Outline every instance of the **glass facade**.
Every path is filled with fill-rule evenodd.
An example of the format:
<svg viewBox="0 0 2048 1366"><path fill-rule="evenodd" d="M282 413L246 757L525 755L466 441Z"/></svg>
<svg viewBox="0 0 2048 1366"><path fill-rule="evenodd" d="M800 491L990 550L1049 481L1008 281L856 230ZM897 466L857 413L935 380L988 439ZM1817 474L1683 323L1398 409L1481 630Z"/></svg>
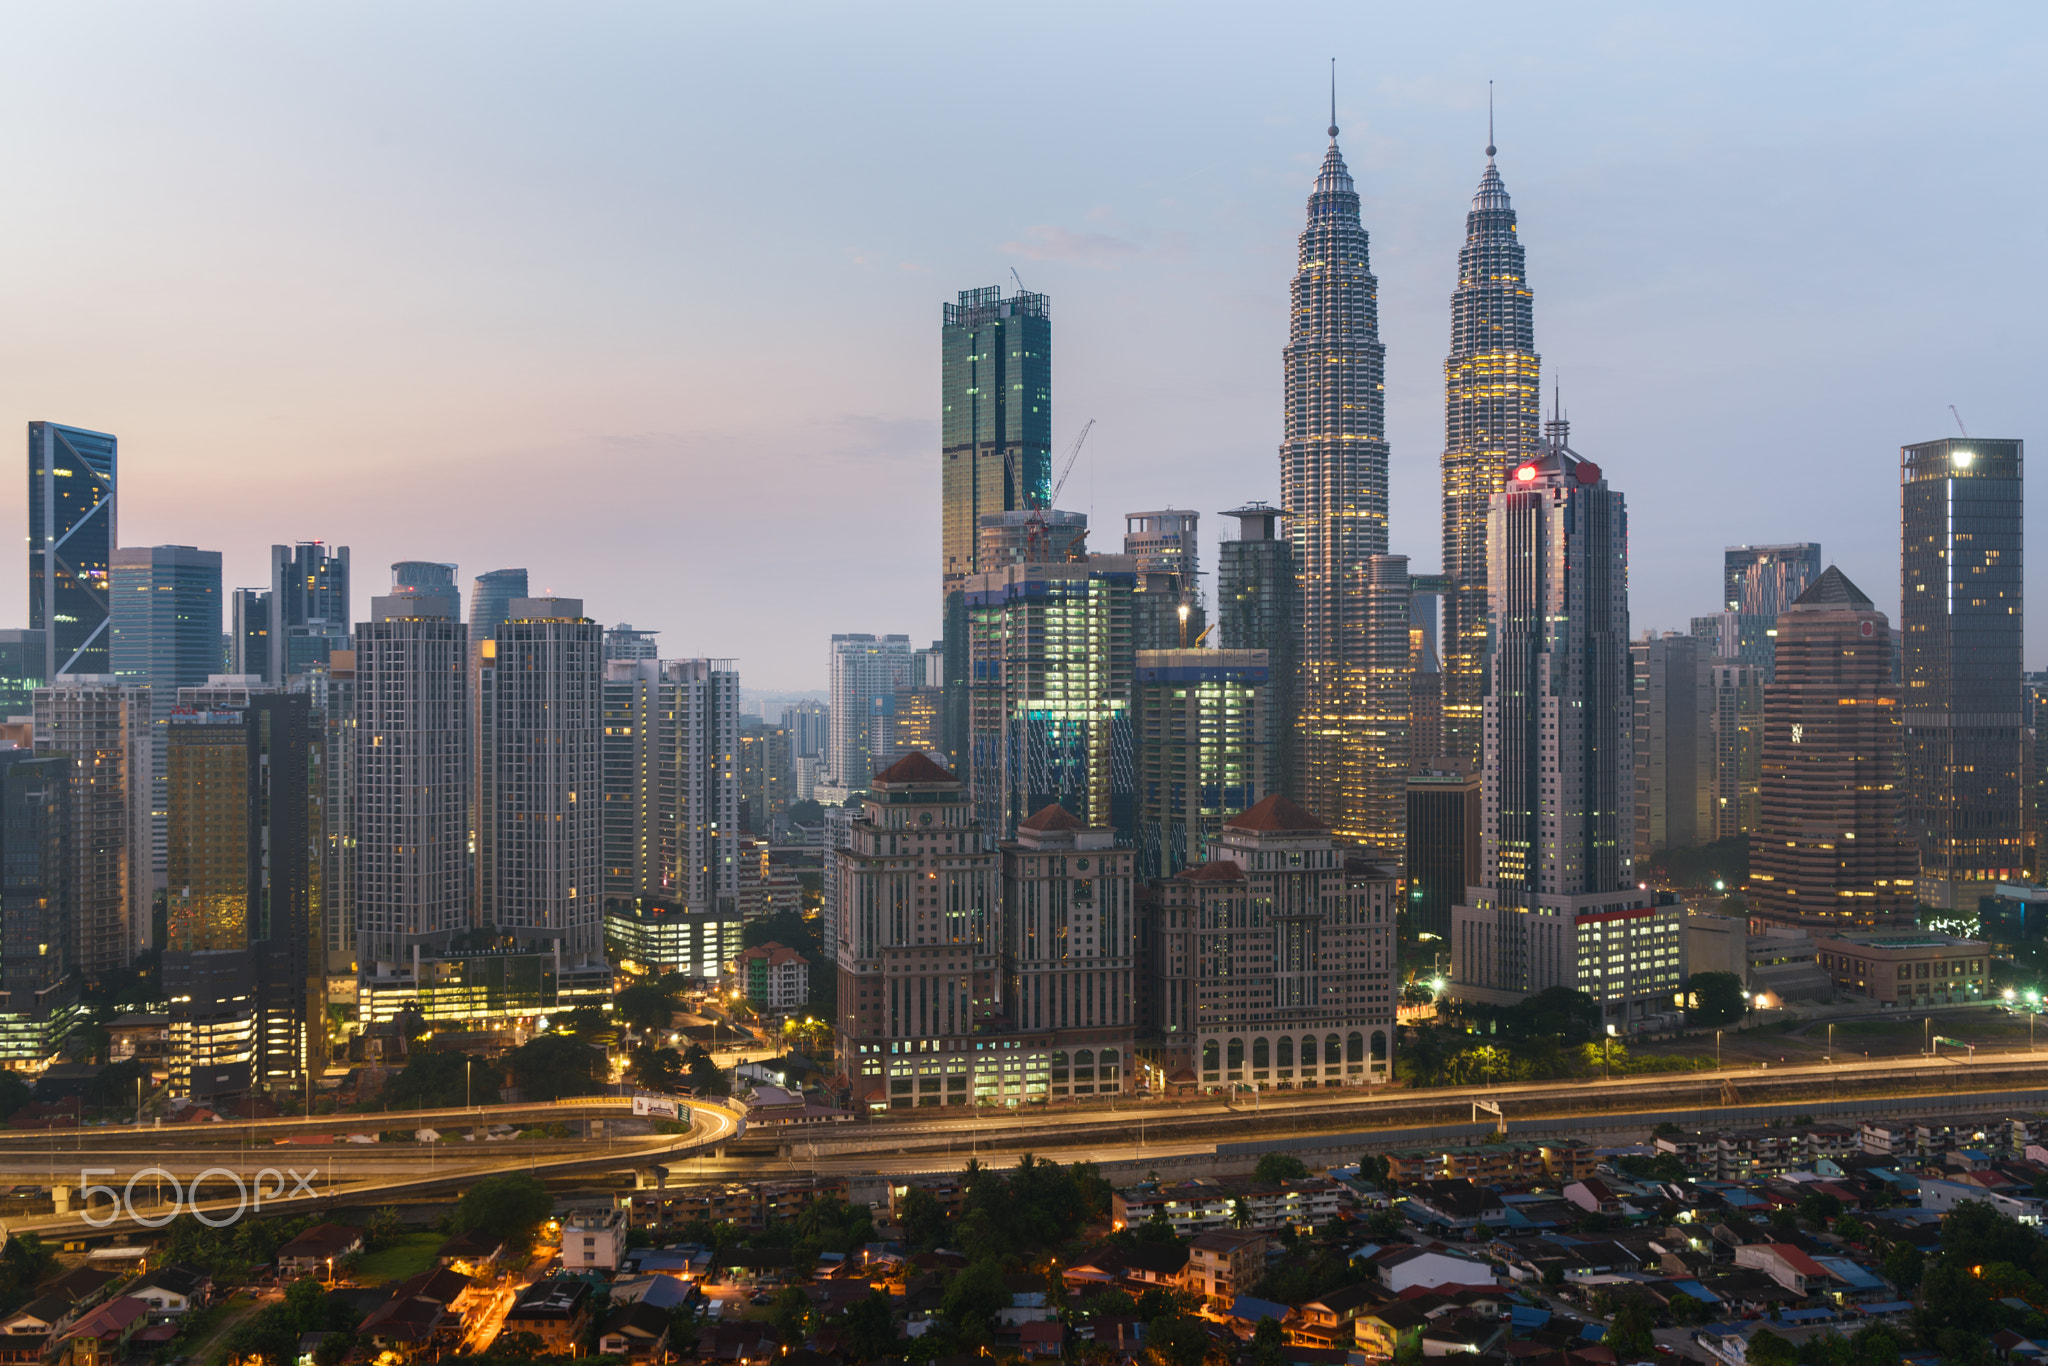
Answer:
<svg viewBox="0 0 2048 1366"><path fill-rule="evenodd" d="M1050 322L1047 296L1023 292L1004 300L1000 287L960 291L957 304L944 305L941 340L942 496L943 583L948 589L981 570L979 533L981 515L1046 507L1050 497Z"/></svg>
<svg viewBox="0 0 2048 1366"><path fill-rule="evenodd" d="M2021 878L2024 859L2022 649L2022 442L1958 437L1902 448L1902 600L1906 825L1921 854L1920 898L1943 909L1972 908L1991 883Z"/></svg>
<svg viewBox="0 0 2048 1366"><path fill-rule="evenodd" d="M270 652L266 680L280 687L287 678L315 666L324 666L330 651L350 648L350 610L349 547L330 548L319 542L306 542L288 546L273 544L269 642Z"/></svg>
<svg viewBox="0 0 2048 1366"><path fill-rule="evenodd" d="M218 671L223 609L220 553L182 546L116 548L111 566L110 662L120 684L151 688L153 732L151 794L153 872L163 872L166 866L167 773L165 731L180 688L201 686Z"/></svg>
<svg viewBox="0 0 2048 1366"><path fill-rule="evenodd" d="M1166 878L1205 861L1207 846L1228 816L1247 810L1272 791L1272 722L1267 655L1255 650L1140 651L1136 657L1139 812L1137 839L1139 878Z"/></svg>
<svg viewBox="0 0 2048 1366"><path fill-rule="evenodd" d="M38 630L0 630L0 710L0 717L28 716L31 711L33 691L45 684L46 644L45 632Z"/></svg>
<svg viewBox="0 0 2048 1366"><path fill-rule="evenodd" d="M1294 792L1296 643L1295 614L1297 588L1290 543L1278 533L1283 511L1258 502L1222 513L1239 521L1239 536L1220 542L1217 577L1217 645L1227 650L1263 650L1269 661L1268 699L1272 717L1271 790Z"/></svg>
<svg viewBox="0 0 2048 1366"><path fill-rule="evenodd" d="M30 629L46 631L43 677L71 674L109 674L109 579L112 553L117 545L117 439L112 435L46 422L30 422L28 514Z"/></svg>

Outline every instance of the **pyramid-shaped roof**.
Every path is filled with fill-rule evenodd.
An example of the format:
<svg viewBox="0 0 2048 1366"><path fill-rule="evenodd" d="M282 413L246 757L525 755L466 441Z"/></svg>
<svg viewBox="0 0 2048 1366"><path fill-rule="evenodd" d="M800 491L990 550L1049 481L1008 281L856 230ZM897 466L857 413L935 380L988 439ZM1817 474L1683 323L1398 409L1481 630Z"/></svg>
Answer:
<svg viewBox="0 0 2048 1366"><path fill-rule="evenodd" d="M1020 828L1035 831L1061 831L1082 830L1087 828L1081 820L1067 811L1057 801L1047 805L1020 822Z"/></svg>
<svg viewBox="0 0 2048 1366"><path fill-rule="evenodd" d="M1265 832L1296 831L1318 831L1326 829L1326 825L1280 794L1273 793L1248 810L1226 821L1226 828Z"/></svg>
<svg viewBox="0 0 2048 1366"><path fill-rule="evenodd" d="M1794 607L1870 609L1873 605L1872 600L1853 584L1837 566L1831 565L1806 588L1795 601Z"/></svg>
<svg viewBox="0 0 2048 1366"><path fill-rule="evenodd" d="M952 773L931 759L921 751L913 751L875 775L875 783L913 784L951 783L957 781Z"/></svg>

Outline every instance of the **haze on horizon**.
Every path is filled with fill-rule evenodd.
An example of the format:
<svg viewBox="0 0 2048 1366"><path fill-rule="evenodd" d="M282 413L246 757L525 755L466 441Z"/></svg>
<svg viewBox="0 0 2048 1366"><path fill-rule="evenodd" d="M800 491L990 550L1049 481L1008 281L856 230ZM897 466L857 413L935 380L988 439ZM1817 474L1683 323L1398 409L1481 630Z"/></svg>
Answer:
<svg viewBox="0 0 2048 1366"><path fill-rule="evenodd" d="M2048 230L2029 99L2043 63L2043 13L2019 4L1730 8L1050 5L1023 13L914 7L507 5L12 7L0 19L15 68L0 90L0 167L15 190L0 260L0 434L44 418L118 433L123 444L122 541L223 550L228 586L262 583L268 544L315 538L352 546L359 618L397 558L532 569L532 587L585 598L591 616L660 630L664 655L735 656L749 690L821 689L832 631L938 635L938 335L940 307L962 289L1021 280L1052 299L1055 457L1087 418L1099 421L1059 506L1090 513L1096 549L1120 549L1123 512L1174 505L1202 511L1209 571L1224 507L1278 496L1281 366L1296 235L1324 143L1327 60L1338 58L1340 141L1364 201L1387 349L1393 550L1436 569L1443 360L1463 217L1484 162L1487 80L1498 82L1500 164L1527 247L1545 384L1560 383L1574 442L1629 497L1633 628L1676 629L1717 606L1721 546L1812 539L1897 620L1899 445L1954 433L1953 403L1974 435L2033 438L2044 429L2034 262ZM26 625L24 556L0 562L0 625ZM22 477L0 482L0 517L23 529ZM2027 662L2048 663L2048 634L2032 626Z"/></svg>

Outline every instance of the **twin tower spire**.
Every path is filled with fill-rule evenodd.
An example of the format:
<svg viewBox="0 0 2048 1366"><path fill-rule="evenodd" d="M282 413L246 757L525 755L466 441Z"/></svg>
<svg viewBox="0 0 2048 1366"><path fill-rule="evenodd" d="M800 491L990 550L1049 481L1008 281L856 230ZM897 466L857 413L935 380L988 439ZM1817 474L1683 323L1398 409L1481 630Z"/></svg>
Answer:
<svg viewBox="0 0 2048 1366"><path fill-rule="evenodd" d="M1445 442L1442 460L1443 722L1440 755L1412 752L1409 733L1410 579L1405 558L1387 554L1388 449L1384 432L1384 348L1377 331L1377 290L1355 185L1337 144L1333 62L1329 146L1311 194L1292 287L1285 392L1282 488L1299 582L1300 716L1297 775L1303 805L1328 820L1338 835L1399 858L1407 773L1413 763L1480 759L1481 685L1486 627L1486 517L1501 471L1539 449L1539 361L1533 342L1532 303L1515 216L1494 160L1490 97L1487 163L1471 206L1452 304L1451 344L1445 364Z"/></svg>

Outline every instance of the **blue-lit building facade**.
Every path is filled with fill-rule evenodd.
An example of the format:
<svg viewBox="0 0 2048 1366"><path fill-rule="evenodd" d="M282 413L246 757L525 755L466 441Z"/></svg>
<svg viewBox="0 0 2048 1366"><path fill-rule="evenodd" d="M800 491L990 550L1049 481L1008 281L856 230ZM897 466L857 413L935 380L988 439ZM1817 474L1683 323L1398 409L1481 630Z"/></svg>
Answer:
<svg viewBox="0 0 2048 1366"><path fill-rule="evenodd" d="M117 516L118 454L115 436L49 422L30 422L28 518L30 629L45 631L44 676L109 673L109 580L112 552L118 544Z"/></svg>

